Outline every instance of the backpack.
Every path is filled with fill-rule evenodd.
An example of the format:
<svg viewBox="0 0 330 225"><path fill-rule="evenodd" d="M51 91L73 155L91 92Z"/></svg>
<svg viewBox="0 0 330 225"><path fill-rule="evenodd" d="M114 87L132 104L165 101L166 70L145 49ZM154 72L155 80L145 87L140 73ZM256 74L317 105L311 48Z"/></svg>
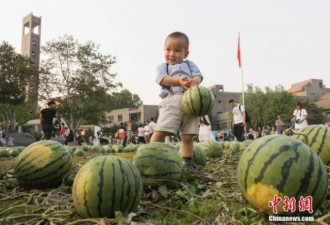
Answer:
<svg viewBox="0 0 330 225"><path fill-rule="evenodd" d="M245 110L246 115L245 122L250 122L251 120L251 119L247 111ZM239 105L239 109L242 114L241 108L241 105Z"/></svg>
<svg viewBox="0 0 330 225"><path fill-rule="evenodd" d="M6 138L6 135L4 131L2 131L2 138Z"/></svg>

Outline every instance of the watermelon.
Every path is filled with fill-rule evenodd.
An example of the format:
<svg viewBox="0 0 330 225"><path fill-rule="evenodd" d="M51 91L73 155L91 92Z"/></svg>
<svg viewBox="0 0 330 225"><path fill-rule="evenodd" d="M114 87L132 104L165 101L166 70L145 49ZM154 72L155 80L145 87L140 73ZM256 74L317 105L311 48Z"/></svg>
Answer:
<svg viewBox="0 0 330 225"><path fill-rule="evenodd" d="M125 159L114 156L98 156L85 163L78 172L74 180L72 191L73 201L77 210L82 217L98 217L114 217L114 211L120 211L125 215L135 210L141 198L143 189L141 176L137 168Z"/></svg>
<svg viewBox="0 0 330 225"><path fill-rule="evenodd" d="M113 145L112 148L113 152L118 153L123 151L123 146L121 145Z"/></svg>
<svg viewBox="0 0 330 225"><path fill-rule="evenodd" d="M135 152L137 150L138 146L134 144L130 143L132 144L127 145L124 149L123 147L123 152Z"/></svg>
<svg viewBox="0 0 330 225"><path fill-rule="evenodd" d="M230 141L225 141L224 144L224 148L226 149L230 149L231 143Z"/></svg>
<svg viewBox="0 0 330 225"><path fill-rule="evenodd" d="M193 148L193 154L192 161L194 165L206 166L207 158L205 153L201 146L197 143L194 143ZM179 154L182 158L182 153L180 148L179 153Z"/></svg>
<svg viewBox="0 0 330 225"><path fill-rule="evenodd" d="M85 151L89 151L90 147L91 146L85 145L87 146L82 146L82 149Z"/></svg>
<svg viewBox="0 0 330 225"><path fill-rule="evenodd" d="M112 152L112 147L108 145L104 146L104 152L108 154L108 153L112 153L113 151Z"/></svg>
<svg viewBox="0 0 330 225"><path fill-rule="evenodd" d="M232 141L230 147L228 148L232 151L237 152L240 150L240 142Z"/></svg>
<svg viewBox="0 0 330 225"><path fill-rule="evenodd" d="M274 196L276 195L284 200L285 195L290 198L294 197L297 203L296 208L299 209L299 200L301 196L304 197L312 196L313 208L314 212L319 207L327 195L328 183L328 177L326 169L320 158L305 144L291 137L280 135L269 135L253 141L243 153L239 161L238 166L237 175L239 187L242 192L244 197L252 204L263 211L268 213L272 213L273 208L268 205L270 201L274 201ZM283 201L278 205L277 209L280 214L285 213L283 210Z"/></svg>
<svg viewBox="0 0 330 225"><path fill-rule="evenodd" d="M59 186L70 169L72 164L72 159L70 153L65 149L63 145L58 142L50 140L42 140L34 143L25 148L19 155L14 170L14 174L20 186L28 188L48 188L55 187Z"/></svg>
<svg viewBox="0 0 330 225"><path fill-rule="evenodd" d="M202 148L205 152L207 156L207 157L212 158L220 158L222 155L223 150L222 145L218 142L214 140L211 140L203 142L200 144Z"/></svg>
<svg viewBox="0 0 330 225"><path fill-rule="evenodd" d="M300 132L301 133L307 135L308 139L308 145L322 160L325 165L330 165L330 129L326 127L323 125L310 125ZM304 141L304 136L302 135L293 135L299 140Z"/></svg>
<svg viewBox="0 0 330 225"><path fill-rule="evenodd" d="M82 148L78 148L74 151L74 155L77 156L81 157L84 156L84 150Z"/></svg>
<svg viewBox="0 0 330 225"><path fill-rule="evenodd" d="M0 157L7 158L11 157L10 156L10 155L7 149L5 148L0 148Z"/></svg>
<svg viewBox="0 0 330 225"><path fill-rule="evenodd" d="M9 153L11 157L16 157L21 153L15 148L8 148L7 150Z"/></svg>
<svg viewBox="0 0 330 225"><path fill-rule="evenodd" d="M195 86L186 90L183 95L181 101L181 105L184 112L187 115L200 117L201 116L207 115L213 108L214 102L214 97L212 93L208 88L201 86Z"/></svg>
<svg viewBox="0 0 330 225"><path fill-rule="evenodd" d="M98 151L100 153L105 153L105 147L103 146L101 146Z"/></svg>
<svg viewBox="0 0 330 225"><path fill-rule="evenodd" d="M250 140L245 140L245 141L240 143L240 146L239 151L242 152L254 141Z"/></svg>
<svg viewBox="0 0 330 225"><path fill-rule="evenodd" d="M132 162L139 170L141 174L143 179L149 178L160 179L165 179L176 180L180 179L182 172L181 163L181 159L176 150L173 146L165 143L155 142L150 144L141 145L138 149L134 157Z"/></svg>

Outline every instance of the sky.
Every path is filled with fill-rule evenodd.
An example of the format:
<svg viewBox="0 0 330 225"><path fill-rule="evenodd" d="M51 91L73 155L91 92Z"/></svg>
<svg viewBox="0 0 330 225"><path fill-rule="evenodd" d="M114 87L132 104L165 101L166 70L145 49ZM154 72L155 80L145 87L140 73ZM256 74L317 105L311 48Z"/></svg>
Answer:
<svg viewBox="0 0 330 225"><path fill-rule="evenodd" d="M308 79L323 79L325 86L330 87L330 0L324 0L92 0L0 0L0 43L6 41L15 47L17 52L21 52L22 18L31 12L36 16L42 16L41 29L41 44L43 45L65 34L71 34L82 43L90 40L100 45L100 51L104 54L109 54L117 58L117 62L110 71L117 74L116 80L122 82L123 88L127 88L133 93L138 94L145 104L158 104L161 100L158 95L160 90L159 86L155 81L157 66L164 61L164 51L163 47L166 36L173 31L180 31L186 33L190 40L189 59L196 63L203 74L204 79L201 85L208 87L218 83L224 85L224 91L241 92L241 71L238 66L237 51L238 33L240 33L241 45L241 54L245 88L248 83L263 88L267 86L272 87L280 85L287 89L294 83Z"/></svg>

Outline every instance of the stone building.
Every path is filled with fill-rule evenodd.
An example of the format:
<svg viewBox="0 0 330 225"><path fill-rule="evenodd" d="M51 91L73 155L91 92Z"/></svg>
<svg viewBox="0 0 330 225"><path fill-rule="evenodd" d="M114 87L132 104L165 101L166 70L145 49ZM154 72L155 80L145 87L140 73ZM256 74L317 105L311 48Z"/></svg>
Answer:
<svg viewBox="0 0 330 225"><path fill-rule="evenodd" d="M308 80L302 81L291 85L291 88L287 91L291 94L309 99L309 101L314 103L320 107L323 108L323 117L324 115L323 122L325 123L330 122L330 88L328 88L323 84L323 80L319 79L310 79Z"/></svg>
<svg viewBox="0 0 330 225"><path fill-rule="evenodd" d="M123 123L128 122L136 123L140 124L140 123L144 124L146 120L147 121L150 121L150 118L155 118L157 115L158 110L158 106L156 105L143 105L137 108L126 108L113 110L110 112L106 114L106 117L109 122L108 124L104 124L104 127L110 127L114 125L119 125L122 121Z"/></svg>
<svg viewBox="0 0 330 225"><path fill-rule="evenodd" d="M212 114L212 118L210 118L212 122L212 129L215 130L230 129L231 127L231 120L228 113L232 111L232 107L228 104L230 99L234 99L235 101L239 102L240 100L241 93L237 92L225 92L224 90L224 86L222 85L217 84L210 87L209 86L209 90L213 93L215 100L213 109L211 113Z"/></svg>

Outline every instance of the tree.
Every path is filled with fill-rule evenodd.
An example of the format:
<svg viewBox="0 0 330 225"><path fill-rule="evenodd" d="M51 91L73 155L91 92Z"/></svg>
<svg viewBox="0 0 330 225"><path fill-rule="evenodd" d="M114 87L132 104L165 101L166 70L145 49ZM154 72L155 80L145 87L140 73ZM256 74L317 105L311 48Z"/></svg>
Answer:
<svg viewBox="0 0 330 225"><path fill-rule="evenodd" d="M122 84L115 82L116 74L110 73L111 66L116 62L114 57L110 55L104 55L99 52L99 46L90 41L83 44L80 43L70 35L65 35L55 40L48 42L42 48L42 52L46 59L41 62L40 91L40 96L41 100L48 100L54 97L60 104L59 111L63 117L67 120L74 132L76 131L82 122L98 124L104 120L106 108L105 100L109 98L109 94Z"/></svg>
<svg viewBox="0 0 330 225"><path fill-rule="evenodd" d="M17 122L17 107L24 103L26 99L26 87L28 80L37 74L37 70L31 63L29 59L15 52L15 49L11 45L4 41L0 46L0 104L0 111L2 119L9 132L14 132L16 128Z"/></svg>
<svg viewBox="0 0 330 225"><path fill-rule="evenodd" d="M136 108L142 105L143 103L142 101L137 94L132 94L129 90L125 89L120 92L115 92L110 96L108 102L107 100L107 105L109 110L125 108Z"/></svg>
<svg viewBox="0 0 330 225"><path fill-rule="evenodd" d="M288 127L290 124L290 120L292 116L295 105L298 101L302 102L303 106L308 112L308 120L309 124L317 124L322 122L322 109L316 105L310 102L306 99L300 97L296 97L289 93L281 86L277 86L274 90L268 87L265 88L265 91L258 87L254 87L253 85L248 85L247 91L245 95L245 100L246 108L251 118L250 126L255 127L268 125L275 126L275 122L278 115L281 115L282 119Z"/></svg>

